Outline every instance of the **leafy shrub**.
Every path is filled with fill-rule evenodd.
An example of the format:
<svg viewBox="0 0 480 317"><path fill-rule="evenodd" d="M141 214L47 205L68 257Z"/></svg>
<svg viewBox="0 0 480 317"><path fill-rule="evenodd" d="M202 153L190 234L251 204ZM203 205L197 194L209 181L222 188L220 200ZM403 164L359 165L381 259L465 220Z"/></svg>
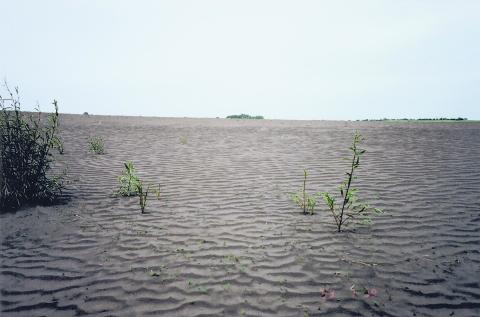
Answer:
<svg viewBox="0 0 480 317"><path fill-rule="evenodd" d="M118 194L122 196L136 196L138 192L137 191L139 185L140 187L140 180L137 175L134 167L133 162L130 161L124 164L125 169L122 174L119 178L120 188L119 186Z"/></svg>
<svg viewBox="0 0 480 317"><path fill-rule="evenodd" d="M124 164L125 169L122 175L119 177L120 187L117 193L122 196L139 196L139 204L143 214L147 203L149 193L153 191L156 195L156 199L160 199L160 185L155 186L151 185L147 185L145 189L143 182L137 176L133 162L130 161Z"/></svg>
<svg viewBox="0 0 480 317"><path fill-rule="evenodd" d="M59 126L59 117L57 101L53 101L55 112L44 117L37 108L35 119L33 114L28 114L21 111L18 88L12 92L5 83L6 88L9 98L4 99L0 96L0 178L0 210L16 209L26 204L47 204L57 202L61 196L63 187L63 176L53 176L49 173L53 159L52 150L56 149L63 153L63 146L58 134Z"/></svg>
<svg viewBox="0 0 480 317"><path fill-rule="evenodd" d="M89 146L89 150L96 154L100 155L105 154L104 143L104 142L103 138L98 136L93 136L95 137L91 137L88 141Z"/></svg>
<svg viewBox="0 0 480 317"><path fill-rule="evenodd" d="M341 202L339 205L333 196L326 192L322 194L325 201L334 219L337 226L337 231L340 232L342 227L350 222L358 218L362 218L362 223L367 224L372 224L371 215L373 213L382 213L380 209L371 207L366 203L360 202L357 195L358 190L352 186L352 181L357 178L354 176L354 172L360 165L360 157L367 151L357 147L363 140L362 136L357 132L355 132L351 148L353 155L350 168L348 172L346 172L346 178L341 184L339 188L341 198Z"/></svg>
<svg viewBox="0 0 480 317"><path fill-rule="evenodd" d="M309 195L306 191L306 187L307 175L308 175L307 170L304 170L304 177L302 190L294 194L292 194L292 198L293 202L297 204L303 211L303 214L307 214L307 211L310 215L314 215L314 210L317 203L317 200L315 196L313 196Z"/></svg>

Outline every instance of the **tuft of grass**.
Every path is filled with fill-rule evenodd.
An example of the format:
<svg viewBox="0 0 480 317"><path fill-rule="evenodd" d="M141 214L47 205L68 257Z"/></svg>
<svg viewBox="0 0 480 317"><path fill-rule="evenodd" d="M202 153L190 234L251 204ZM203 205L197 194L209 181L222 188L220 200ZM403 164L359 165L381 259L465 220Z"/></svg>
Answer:
<svg viewBox="0 0 480 317"><path fill-rule="evenodd" d="M354 174L356 170L360 165L360 158L367 150L359 148L359 144L363 141L363 137L357 132L355 132L350 150L352 151L352 160L350 166L349 171L345 173L346 177L339 187L341 203L337 203L335 197L327 192L322 193L324 199L335 221L337 227L337 231L340 232L343 226L359 218L363 224L372 224L371 215L375 213L382 213L381 209L371 207L369 204L360 201L357 195L358 189L353 187Z"/></svg>
<svg viewBox="0 0 480 317"><path fill-rule="evenodd" d="M18 87L12 92L5 81L5 86L7 93L7 98L0 97L0 210L15 210L26 204L48 204L56 202L60 199L64 187L63 176L59 175L51 176L50 170L54 159L52 151L57 149L60 155L63 151L62 141L59 136L59 117L57 100L53 101L55 112L43 117L38 107L36 116L22 112Z"/></svg>
<svg viewBox="0 0 480 317"><path fill-rule="evenodd" d="M304 176L303 185L300 191L291 195L292 200L296 204L302 209L303 213L304 214L308 214L313 215L315 211L315 208L317 203L317 199L315 195L309 195L306 190L306 186L308 173L307 170L304 170Z"/></svg>
<svg viewBox="0 0 480 317"><path fill-rule="evenodd" d="M188 142L188 140L186 136L182 136L180 139L180 143L183 145L186 145Z"/></svg>
<svg viewBox="0 0 480 317"><path fill-rule="evenodd" d="M105 154L105 146L103 138L99 136L96 136L89 138L88 142L89 148L89 150L93 152L95 154L100 155Z"/></svg>

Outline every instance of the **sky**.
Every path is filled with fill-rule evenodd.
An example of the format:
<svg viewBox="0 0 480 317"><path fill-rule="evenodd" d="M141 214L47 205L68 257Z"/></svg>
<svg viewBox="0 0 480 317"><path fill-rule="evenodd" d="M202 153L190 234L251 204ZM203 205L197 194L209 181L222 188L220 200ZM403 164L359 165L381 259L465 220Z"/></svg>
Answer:
<svg viewBox="0 0 480 317"><path fill-rule="evenodd" d="M224 117L231 114L247 113L273 119L311 119L348 120L373 118L465 117L480 120L480 0L402 0L262 1L204 1L82 0L46 1L0 0L0 39L0 76L12 86L19 86L24 110L32 110L38 102L43 111L51 110L51 100L58 99L60 112L120 115L135 115L169 117Z"/></svg>

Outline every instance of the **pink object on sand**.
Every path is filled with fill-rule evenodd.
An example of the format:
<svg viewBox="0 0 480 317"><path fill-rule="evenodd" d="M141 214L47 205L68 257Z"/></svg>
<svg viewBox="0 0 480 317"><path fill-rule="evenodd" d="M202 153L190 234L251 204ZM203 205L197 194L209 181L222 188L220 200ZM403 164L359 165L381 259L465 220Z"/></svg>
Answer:
<svg viewBox="0 0 480 317"><path fill-rule="evenodd" d="M364 296L369 297L373 297L377 296L378 292L377 289L373 288L371 289L369 289L367 294Z"/></svg>

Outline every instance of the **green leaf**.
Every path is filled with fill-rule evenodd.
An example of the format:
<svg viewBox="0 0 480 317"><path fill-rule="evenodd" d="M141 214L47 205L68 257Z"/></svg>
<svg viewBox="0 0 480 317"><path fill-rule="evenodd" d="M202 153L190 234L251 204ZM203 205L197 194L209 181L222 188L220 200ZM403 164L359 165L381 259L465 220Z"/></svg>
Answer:
<svg viewBox="0 0 480 317"><path fill-rule="evenodd" d="M367 218L363 219L360 223L363 225L372 225L373 223L373 222L370 218Z"/></svg>
<svg viewBox="0 0 480 317"><path fill-rule="evenodd" d="M374 208L374 212L379 214L383 213L383 210L379 208Z"/></svg>
<svg viewBox="0 0 480 317"><path fill-rule="evenodd" d="M328 194L329 193L323 192L325 193L322 193L324 200L329 208L331 209L329 210L334 210L335 203L335 199Z"/></svg>

